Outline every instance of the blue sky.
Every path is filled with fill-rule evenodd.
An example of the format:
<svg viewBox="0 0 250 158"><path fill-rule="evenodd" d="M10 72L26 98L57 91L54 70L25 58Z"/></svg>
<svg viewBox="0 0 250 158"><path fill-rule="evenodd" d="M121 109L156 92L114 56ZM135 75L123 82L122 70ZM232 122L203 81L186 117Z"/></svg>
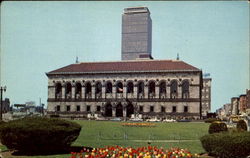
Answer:
<svg viewBox="0 0 250 158"><path fill-rule="evenodd" d="M113 2L109 1L105 2L78 1L72 2L67 1L57 2L31 2L27 1L23 2L1 2L1 85L7 85L7 90L3 97L9 97L12 104L19 103L23 103L27 101L35 101L38 103L40 97L46 105L47 95L47 78L45 73L64 66L74 63L77 55L80 62L91 61L116 61L121 59L121 16L124 8L135 6L146 6L150 9L153 26L152 33L152 54L155 59L175 59L178 52L180 59L211 74L212 80L212 111L231 101L230 98L244 93L249 86L249 3L242 1L215 1L211 2L161 1L156 2L150 1L129 1Z"/></svg>

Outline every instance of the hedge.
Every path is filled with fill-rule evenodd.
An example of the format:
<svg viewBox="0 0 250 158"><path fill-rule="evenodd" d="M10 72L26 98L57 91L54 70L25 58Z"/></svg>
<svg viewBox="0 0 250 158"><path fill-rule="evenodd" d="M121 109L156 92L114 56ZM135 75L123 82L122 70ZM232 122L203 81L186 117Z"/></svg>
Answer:
<svg viewBox="0 0 250 158"><path fill-rule="evenodd" d="M204 122L207 123L211 123L217 121L221 121L221 119L217 118L207 118L209 119L205 119Z"/></svg>
<svg viewBox="0 0 250 158"><path fill-rule="evenodd" d="M237 126L236 126L239 132L240 131L247 131L247 125L245 121L244 120L240 120L237 122Z"/></svg>
<svg viewBox="0 0 250 158"><path fill-rule="evenodd" d="M52 118L32 117L28 117L30 118L25 118L13 121L6 123L0 127L0 137L1 143L9 149L13 149L21 152L28 153L51 152L61 151L66 149L70 147L71 143L76 140L80 132L81 128L79 124L69 121L58 119Z"/></svg>
<svg viewBox="0 0 250 158"><path fill-rule="evenodd" d="M223 158L244 158L250 155L250 132L235 132L231 133L227 132L221 132L223 133L219 133L209 134L204 136L200 138L203 147L209 154L209 155L218 157Z"/></svg>
<svg viewBox="0 0 250 158"><path fill-rule="evenodd" d="M209 132L208 130L209 134L222 132L227 131L228 131L227 125L225 123L218 121L214 121L216 122L211 123L209 127Z"/></svg>

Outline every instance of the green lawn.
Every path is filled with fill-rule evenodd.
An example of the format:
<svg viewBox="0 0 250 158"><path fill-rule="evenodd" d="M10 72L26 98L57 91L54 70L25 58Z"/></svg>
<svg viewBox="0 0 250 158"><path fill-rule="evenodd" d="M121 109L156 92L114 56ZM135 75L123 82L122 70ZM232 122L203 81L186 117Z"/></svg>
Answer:
<svg viewBox="0 0 250 158"><path fill-rule="evenodd" d="M101 147L104 147L108 145L133 146L131 147L147 146L150 141L150 145L167 148L172 147L176 147L185 148L189 149L192 153L200 153L204 151L199 140L199 138L207 133L209 124L203 123L195 123L191 122L179 123L155 123L157 127L125 127L121 125L123 122L96 121L87 121L79 120L74 122L76 122L82 125L82 129L80 134L78 138L73 145L76 146ZM69 155L51 155L46 157L54 158L52 157L58 158L69 157ZM47 156L30 156L30 158L43 158ZM13 158L24 158L19 156L13 156Z"/></svg>
<svg viewBox="0 0 250 158"><path fill-rule="evenodd" d="M207 134L208 128L208 124L204 123L194 123L190 122L186 123L155 123L157 127L125 127L121 125L121 122L94 121L93 121L78 121L76 122L82 125L82 130L80 135L74 145L78 146L80 145L94 147L102 147L108 145L133 146L131 147L147 146L149 141L153 145L165 147L177 147L188 148L192 152L201 153L199 152L204 152L202 148L200 143L199 138L205 134ZM182 142L182 140L191 140L187 142ZM175 142L179 139L180 141Z"/></svg>

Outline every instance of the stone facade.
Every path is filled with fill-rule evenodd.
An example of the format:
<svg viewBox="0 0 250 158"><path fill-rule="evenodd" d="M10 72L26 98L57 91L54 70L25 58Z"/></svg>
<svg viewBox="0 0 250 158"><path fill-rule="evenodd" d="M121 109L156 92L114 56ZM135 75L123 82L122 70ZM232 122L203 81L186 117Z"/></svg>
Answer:
<svg viewBox="0 0 250 158"><path fill-rule="evenodd" d="M147 7L134 7L130 8L126 8L124 9L124 13L122 16L122 60L134 60L138 58L140 54L147 54L151 55L152 35L152 21L150 15L150 13Z"/></svg>
<svg viewBox="0 0 250 158"><path fill-rule="evenodd" d="M205 119L207 116L207 112L208 114L211 110L211 83L212 79L210 78L203 78L203 82L202 97L202 115Z"/></svg>
<svg viewBox="0 0 250 158"><path fill-rule="evenodd" d="M111 73L113 74L104 73L73 75L68 74L60 75L47 74L49 79L48 82L48 114L60 114L61 116L68 117L72 116L77 117L84 117L89 113L93 113L101 115L105 117L122 117L124 118L131 117L131 114L143 114L144 117L158 116L159 117L185 117L200 118L200 110L201 98L200 94L201 88L201 72L169 72L167 73L160 72L156 73ZM173 83L176 82L176 91L173 91ZM189 85L186 88L185 85Z"/></svg>

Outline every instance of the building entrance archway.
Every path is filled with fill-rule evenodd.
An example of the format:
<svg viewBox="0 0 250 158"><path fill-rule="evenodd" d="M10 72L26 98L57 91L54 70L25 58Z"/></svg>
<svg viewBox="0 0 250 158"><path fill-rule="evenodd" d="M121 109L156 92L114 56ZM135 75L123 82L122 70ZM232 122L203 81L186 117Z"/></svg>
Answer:
<svg viewBox="0 0 250 158"><path fill-rule="evenodd" d="M123 117L123 107L120 102L118 105L117 103L116 110L116 117Z"/></svg>
<svg viewBox="0 0 250 158"><path fill-rule="evenodd" d="M109 102L107 105L106 103L105 110L105 116L108 117L112 117L112 106Z"/></svg>
<svg viewBox="0 0 250 158"><path fill-rule="evenodd" d="M127 117L131 117L132 114L134 114L134 108L133 104L129 103L126 108L126 111Z"/></svg>

